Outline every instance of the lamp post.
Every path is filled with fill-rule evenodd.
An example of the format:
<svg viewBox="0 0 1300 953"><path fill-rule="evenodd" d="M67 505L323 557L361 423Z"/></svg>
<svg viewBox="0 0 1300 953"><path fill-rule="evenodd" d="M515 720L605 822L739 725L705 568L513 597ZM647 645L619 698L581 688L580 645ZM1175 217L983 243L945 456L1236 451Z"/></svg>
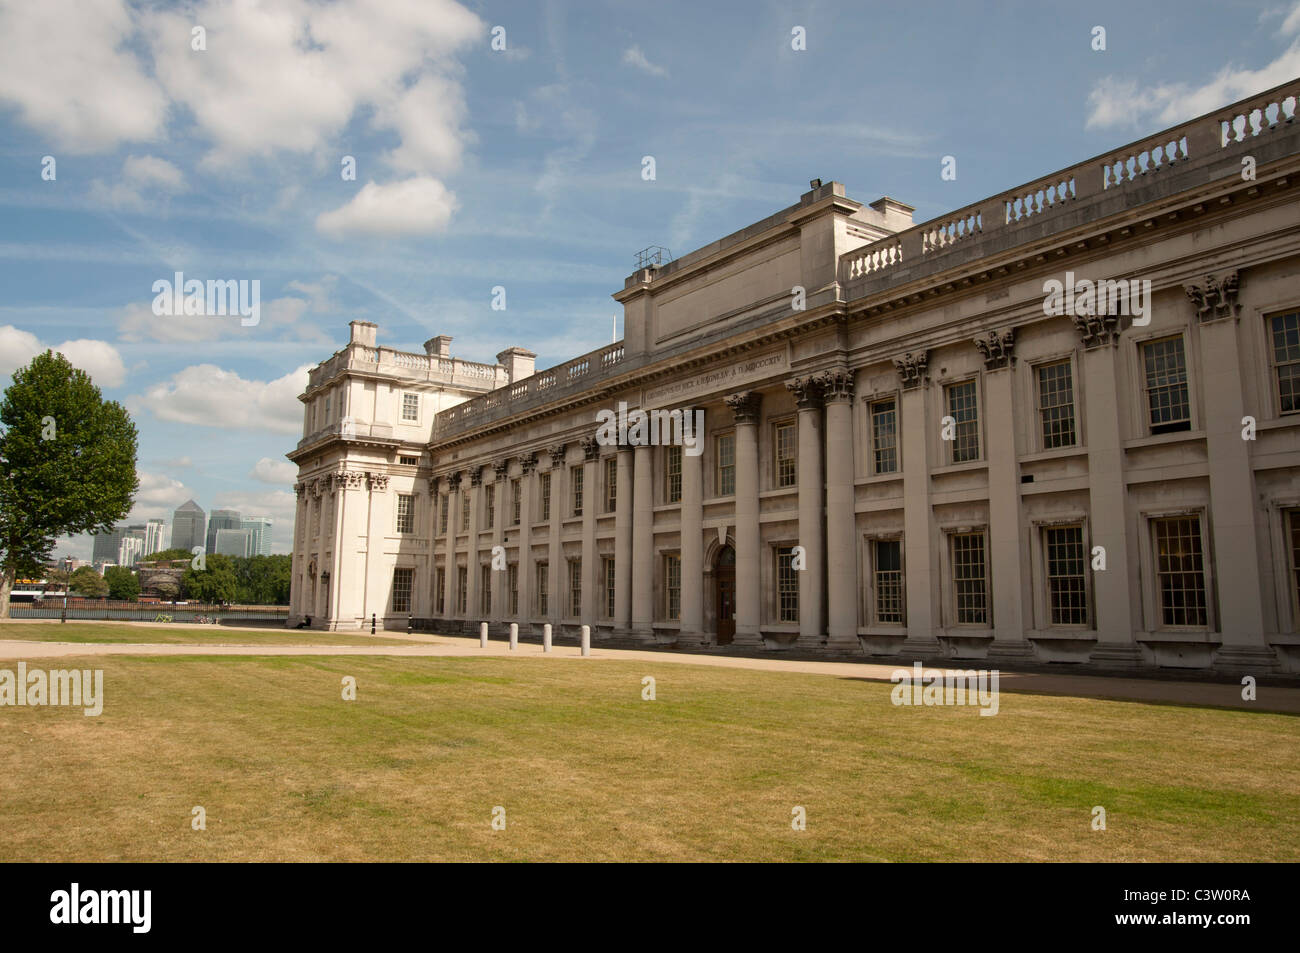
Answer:
<svg viewBox="0 0 1300 953"><path fill-rule="evenodd" d="M60 623L66 623L67 617L68 592L70 588L70 578L73 560L71 556L65 556L64 560L65 572L65 581L63 602L63 606Z"/></svg>

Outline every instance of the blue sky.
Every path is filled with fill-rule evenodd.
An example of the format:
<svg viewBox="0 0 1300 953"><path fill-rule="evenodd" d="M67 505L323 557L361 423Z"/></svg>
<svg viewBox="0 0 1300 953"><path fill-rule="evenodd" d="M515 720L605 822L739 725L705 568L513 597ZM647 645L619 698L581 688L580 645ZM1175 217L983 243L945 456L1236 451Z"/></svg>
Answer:
<svg viewBox="0 0 1300 953"><path fill-rule="evenodd" d="M796 202L812 177L839 180L861 202L888 195L915 206L918 223L1300 74L1300 4L1225 2L1047 4L1035 3L461 3L427 0L154 3L0 0L0 380L46 346L62 350L132 412L140 433L138 517L165 515L187 498L276 518L276 551L289 550L293 471L283 455L298 439L303 371L344 345L349 319L376 321L382 344L416 351L432 335L452 334L454 355L487 362L509 344L530 347L544 367L609 342L616 292L642 247L659 244L680 255ZM179 270L189 278L259 279L263 314L256 328L226 318L154 316L152 285ZM957 180L940 180L942 156L957 157ZM507 288L507 310L490 309L495 285ZM355 182L339 175L345 155L356 158ZM642 179L642 156L655 157L655 181ZM1092 50L1094 26L1105 27L1106 50ZM493 27L504 27L506 50L492 50ZM807 49L792 50L793 28L804 27ZM41 178L44 156L55 157L55 180ZM206 49L193 50L194 26L203 26ZM88 556L84 539L59 549Z"/></svg>

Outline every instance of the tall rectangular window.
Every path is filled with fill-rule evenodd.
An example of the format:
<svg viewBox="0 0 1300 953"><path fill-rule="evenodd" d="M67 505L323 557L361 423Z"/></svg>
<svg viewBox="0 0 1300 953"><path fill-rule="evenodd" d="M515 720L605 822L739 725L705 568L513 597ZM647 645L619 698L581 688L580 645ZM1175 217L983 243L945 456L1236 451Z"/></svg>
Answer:
<svg viewBox="0 0 1300 953"><path fill-rule="evenodd" d="M617 454L605 458L604 464L605 490L605 512L614 512L617 504Z"/></svg>
<svg viewBox="0 0 1300 953"><path fill-rule="evenodd" d="M1087 625L1087 616L1085 574L1086 562L1082 526L1045 527L1044 538L1050 619L1052 625Z"/></svg>
<svg viewBox="0 0 1300 953"><path fill-rule="evenodd" d="M575 617L581 616L582 588L582 562L579 557L568 561L570 607L570 616Z"/></svg>
<svg viewBox="0 0 1300 953"><path fill-rule="evenodd" d="M468 532L470 523L470 492L464 489L461 494L462 509L461 518L461 532Z"/></svg>
<svg viewBox="0 0 1300 953"><path fill-rule="evenodd" d="M402 420L408 422L418 421L419 402L419 398L418 394L408 392L403 394L402 401Z"/></svg>
<svg viewBox="0 0 1300 953"><path fill-rule="evenodd" d="M735 495L735 433L724 434L718 435L716 439L716 481L717 495L722 496Z"/></svg>
<svg viewBox="0 0 1300 953"><path fill-rule="evenodd" d="M584 467L580 465L570 468L571 503L573 516L583 516L584 490Z"/></svg>
<svg viewBox="0 0 1300 953"><path fill-rule="evenodd" d="M874 618L878 624L903 624L904 594L902 572L901 540L875 540L872 544L873 548Z"/></svg>
<svg viewBox="0 0 1300 953"><path fill-rule="evenodd" d="M486 484L485 491L486 529L493 529L495 521L495 484Z"/></svg>
<svg viewBox="0 0 1300 953"><path fill-rule="evenodd" d="M664 463L665 503L677 503L681 501L682 495L682 447L670 445L664 448Z"/></svg>
<svg viewBox="0 0 1300 953"><path fill-rule="evenodd" d="M665 611L667 620L680 620L681 574L680 556L673 554L664 556L664 576L666 600Z"/></svg>
<svg viewBox="0 0 1300 953"><path fill-rule="evenodd" d="M457 567L458 576L457 583L457 611L459 615L465 615L467 611L467 589L468 571L466 567Z"/></svg>
<svg viewBox="0 0 1300 953"><path fill-rule="evenodd" d="M551 488L551 473L547 472L539 475L539 486L540 502L541 522L549 522L550 518Z"/></svg>
<svg viewBox="0 0 1300 953"><path fill-rule="evenodd" d="M1040 424L1043 449L1053 449L1073 446L1077 443L1072 385L1072 370L1070 361L1066 360L1037 366L1036 370Z"/></svg>
<svg viewBox="0 0 1300 953"><path fill-rule="evenodd" d="M518 563L510 563L507 568L509 601L509 614L512 616L517 616L519 611L518 604Z"/></svg>
<svg viewBox="0 0 1300 953"><path fill-rule="evenodd" d="M330 412L331 404L331 398L327 395L324 401L324 412L323 417L325 422L328 423L331 418Z"/></svg>
<svg viewBox="0 0 1300 953"><path fill-rule="evenodd" d="M602 559L605 594L605 617L612 619L615 615L615 602L616 598L615 579L615 559L611 557L606 557Z"/></svg>
<svg viewBox="0 0 1300 953"><path fill-rule="evenodd" d="M797 451L795 423L787 421L776 424L774 428L774 438L776 473L776 484L778 488L791 487L797 485Z"/></svg>
<svg viewBox="0 0 1300 953"><path fill-rule="evenodd" d="M1300 312L1291 312L1286 314L1270 316L1269 320L1270 340L1275 379L1278 393L1280 413L1285 414L1300 412Z"/></svg>
<svg viewBox="0 0 1300 953"><path fill-rule="evenodd" d="M448 517L450 506L450 495L444 495L440 497L439 520L439 534L444 535L447 533L448 525Z"/></svg>
<svg viewBox="0 0 1300 953"><path fill-rule="evenodd" d="M951 462L955 464L979 460L980 455L976 381L972 379L946 387L946 413L955 420L954 437L950 442L951 450Z"/></svg>
<svg viewBox="0 0 1300 953"><path fill-rule="evenodd" d="M492 613L492 579L493 573L490 564L480 566L480 613L486 616Z"/></svg>
<svg viewBox="0 0 1300 953"><path fill-rule="evenodd" d="M1190 409L1183 337L1176 336L1142 344L1142 352L1149 425L1152 434L1158 434L1190 430Z"/></svg>
<svg viewBox="0 0 1300 953"><path fill-rule="evenodd" d="M1166 626L1193 626L1202 627L1207 625L1206 591L1199 516L1153 519L1157 562L1156 573L1158 582L1162 624Z"/></svg>
<svg viewBox="0 0 1300 953"><path fill-rule="evenodd" d="M409 568L396 568L393 575L392 598L392 612L397 613L409 613L411 609L411 596L414 570Z"/></svg>
<svg viewBox="0 0 1300 953"><path fill-rule="evenodd" d="M544 616L549 615L549 590L548 567L547 563L538 562L535 567L536 585L537 594L536 595L538 614Z"/></svg>
<svg viewBox="0 0 1300 953"><path fill-rule="evenodd" d="M871 439L874 473L881 474L897 472L899 467L897 432L897 409L895 400L891 398L873 402L870 406Z"/></svg>
<svg viewBox="0 0 1300 953"><path fill-rule="evenodd" d="M1291 563L1290 568L1291 592L1293 600L1293 622L1300 622L1300 508L1287 512L1288 548Z"/></svg>
<svg viewBox="0 0 1300 953"><path fill-rule="evenodd" d="M515 479L511 481L512 507L512 525L519 525L521 518L522 487L520 479Z"/></svg>
<svg viewBox="0 0 1300 953"><path fill-rule="evenodd" d="M397 497L397 521L396 530L398 534L409 534L414 532L414 495L400 494Z"/></svg>
<svg viewBox="0 0 1300 953"><path fill-rule="evenodd" d="M446 582L445 569L438 567L435 571L435 577L434 600L436 614L441 615L445 614L445 609L446 597L445 586Z"/></svg>
<svg viewBox="0 0 1300 953"><path fill-rule="evenodd" d="M988 598L985 553L985 537L983 532L955 534L951 537L951 547L955 613L957 624L988 624L987 602Z"/></svg>
<svg viewBox="0 0 1300 953"><path fill-rule="evenodd" d="M794 567L794 547L778 547L776 551L777 607L778 622L791 623L799 621L799 595L798 572Z"/></svg>

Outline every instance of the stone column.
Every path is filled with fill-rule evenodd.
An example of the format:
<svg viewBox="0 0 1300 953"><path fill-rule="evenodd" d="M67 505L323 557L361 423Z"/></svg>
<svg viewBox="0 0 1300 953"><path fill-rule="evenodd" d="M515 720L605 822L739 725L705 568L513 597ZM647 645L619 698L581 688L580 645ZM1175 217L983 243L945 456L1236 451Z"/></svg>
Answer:
<svg viewBox="0 0 1300 953"><path fill-rule="evenodd" d="M734 412L736 472L735 480L736 566L736 620L734 644L760 645L761 604L759 575L761 566L758 485L758 424L760 416L761 396L757 391L743 391L726 397L725 401Z"/></svg>
<svg viewBox="0 0 1300 953"><path fill-rule="evenodd" d="M558 631L563 615L563 597L566 581L564 571L561 540L563 516L566 510L567 502L565 482L565 468L567 456L567 449L564 443L550 447L548 451L551 459L551 483L548 570L548 619Z"/></svg>
<svg viewBox="0 0 1300 953"><path fill-rule="evenodd" d="M456 539L460 515L460 498L462 474L458 472L448 475L448 494L447 501L448 511L447 532L445 540L444 613L444 620L454 620L459 618L456 601L457 591ZM452 631L458 631L458 627L448 627Z"/></svg>
<svg viewBox="0 0 1300 953"><path fill-rule="evenodd" d="M331 628L354 629L365 614L365 603L370 597L353 577L352 569L359 554L368 563L370 556L369 550L374 543L369 536L369 502L365 487L365 474L359 471L343 471L332 476L335 489L335 524L337 528L331 570L330 588L337 596L331 613L334 618ZM357 553L351 549L363 537L367 537L365 541L366 552ZM374 610L382 616L385 606Z"/></svg>
<svg viewBox="0 0 1300 953"><path fill-rule="evenodd" d="M510 499L509 460L500 460L494 464L494 482L493 486L494 506L493 545L504 548L506 527L512 515L512 507ZM508 560L500 564L504 568L492 570L492 588L491 592L492 620L500 623L507 618L508 598Z"/></svg>
<svg viewBox="0 0 1300 953"><path fill-rule="evenodd" d="M928 403L929 380L927 367L928 351L908 353L893 361L900 374L903 389L898 430L901 442L904 485L904 544L907 638L904 651L931 653L939 649L936 637L937 578L935 574L933 520L929 493L930 447L938 421L930 421Z"/></svg>
<svg viewBox="0 0 1300 953"><path fill-rule="evenodd" d="M420 617L430 619L435 618L436 598L435 585L436 581L437 521L437 505L439 501L438 478L430 475L424 482L429 502L428 511L428 545L427 566L428 576L425 584L419 613Z"/></svg>
<svg viewBox="0 0 1300 953"><path fill-rule="evenodd" d="M858 538L855 513L853 400L855 379L852 371L840 368L828 373L823 378L826 421L826 513L825 517L828 624L828 646L842 650L858 649Z"/></svg>
<svg viewBox="0 0 1300 953"><path fill-rule="evenodd" d="M601 447L594 437L587 437L580 442L584 454L583 473L583 506L582 525L581 602L580 623L591 626L594 632L597 618L597 587L595 582L599 577L596 552L596 518L598 505L597 476Z"/></svg>
<svg viewBox="0 0 1300 953"><path fill-rule="evenodd" d="M826 633L822 600L826 578L823 496L824 488L822 448L822 402L825 380L819 376L793 378L786 385L796 397L798 428L798 518L799 536L797 544L803 548L807 567L799 573L799 638L802 645L819 645L825 643Z"/></svg>
<svg viewBox="0 0 1300 953"><path fill-rule="evenodd" d="M371 471L366 473L369 491L368 514L362 519L366 526L365 591L365 604L362 617L367 623L373 614L381 626L390 608L391 573L393 568L385 564L382 541L395 530L392 496L389 492L389 475ZM331 579L331 590L337 594L341 580ZM337 620L337 610L332 609L331 613Z"/></svg>
<svg viewBox="0 0 1300 953"><path fill-rule="evenodd" d="M992 589L992 620L995 636L989 652L996 657L1021 657L1030 655L1032 650L1025 638L1025 592L1023 572L1025 537L1022 529L1020 487L1015 421L1020 418L1016 413L1013 393L1015 328L989 331L973 340L985 358L985 384L989 511L989 553Z"/></svg>
<svg viewBox="0 0 1300 953"><path fill-rule="evenodd" d="M632 575L633 579L631 620L633 633L648 640L653 638L653 614L654 570L652 473L653 447L642 445L634 448L633 526L632 541Z"/></svg>
<svg viewBox="0 0 1300 953"><path fill-rule="evenodd" d="M703 452L691 456L684 447L682 457L682 497L680 511L681 578L680 637L683 642L704 641L703 542ZM705 435L702 431L695 434L701 452ZM691 414L693 419L694 410L686 407L682 414Z"/></svg>
<svg viewBox="0 0 1300 953"><path fill-rule="evenodd" d="M632 446L620 445L617 449L616 478L615 539L615 633L626 635L631 632L632 604L633 495L633 459Z"/></svg>
<svg viewBox="0 0 1300 953"><path fill-rule="evenodd" d="M305 615L303 608L306 586L306 569L308 561L306 546L302 541L305 537L306 525L306 485L298 481L293 487L296 497L296 509L292 552L293 558L291 569L291 612L290 621L295 624Z"/></svg>
<svg viewBox="0 0 1300 953"><path fill-rule="evenodd" d="M467 552L467 581L466 618L475 623L486 621L483 617L479 600L479 539L482 492L482 466L475 464L470 471L470 501Z"/></svg>
<svg viewBox="0 0 1300 953"><path fill-rule="evenodd" d="M521 470L520 545L518 564L519 616L522 631L529 627L522 621L533 617L534 562L532 548L533 498L535 492L537 456L534 451L520 457Z"/></svg>

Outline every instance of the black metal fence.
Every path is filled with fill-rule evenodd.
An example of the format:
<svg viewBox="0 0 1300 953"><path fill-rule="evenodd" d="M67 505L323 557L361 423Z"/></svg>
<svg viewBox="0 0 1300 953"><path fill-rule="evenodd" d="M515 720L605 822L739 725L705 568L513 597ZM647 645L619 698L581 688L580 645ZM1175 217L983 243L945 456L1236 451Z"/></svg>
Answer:
<svg viewBox="0 0 1300 953"><path fill-rule="evenodd" d="M125 601L73 599L68 602L67 619L78 621L101 620L146 621L169 623L213 622L217 624L284 626L288 620L289 606L219 606L195 604L175 605L156 603L141 603ZM11 619L59 619L65 611L61 599L27 604L13 603L9 606Z"/></svg>

